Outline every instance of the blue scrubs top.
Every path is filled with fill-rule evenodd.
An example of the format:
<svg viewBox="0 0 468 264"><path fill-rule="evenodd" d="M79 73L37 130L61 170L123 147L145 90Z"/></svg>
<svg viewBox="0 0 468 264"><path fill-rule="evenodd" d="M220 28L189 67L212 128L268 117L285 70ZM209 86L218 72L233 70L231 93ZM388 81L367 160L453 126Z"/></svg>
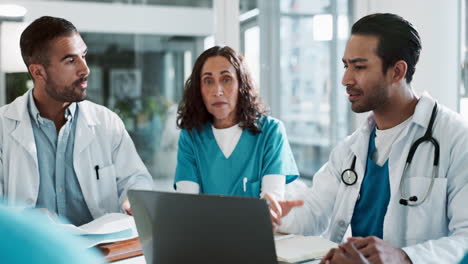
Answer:
<svg viewBox="0 0 468 264"><path fill-rule="evenodd" d="M383 224L390 198L390 190L388 164L388 159L382 167L378 165L371 159L375 150L375 128L370 136L366 170L361 186L360 195L359 193L360 198L356 203L351 221L352 237L360 237L375 236L383 239Z"/></svg>
<svg viewBox="0 0 468 264"><path fill-rule="evenodd" d="M262 177L266 175L277 174L286 176L286 184L294 181L299 175L298 171L282 122L269 116L262 116L259 120L259 126L261 133L253 134L248 129L244 129L236 146L229 158L226 158L217 143L212 130L211 123L206 123L201 131L194 129L188 131L183 129L180 135L175 181L191 181L200 184L200 193L239 196L259 197Z"/></svg>

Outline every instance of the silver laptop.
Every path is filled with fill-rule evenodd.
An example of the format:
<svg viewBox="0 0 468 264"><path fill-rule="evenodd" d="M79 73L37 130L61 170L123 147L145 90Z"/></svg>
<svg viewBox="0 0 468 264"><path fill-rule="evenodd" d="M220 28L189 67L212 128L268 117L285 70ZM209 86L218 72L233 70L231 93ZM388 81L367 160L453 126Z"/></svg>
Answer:
<svg viewBox="0 0 468 264"><path fill-rule="evenodd" d="M128 194L140 239L147 264L209 263L244 264L252 263L259 264L266 264L277 263L271 222L268 207L265 201L255 198L233 197L209 195L197 195L136 190L130 190Z"/></svg>

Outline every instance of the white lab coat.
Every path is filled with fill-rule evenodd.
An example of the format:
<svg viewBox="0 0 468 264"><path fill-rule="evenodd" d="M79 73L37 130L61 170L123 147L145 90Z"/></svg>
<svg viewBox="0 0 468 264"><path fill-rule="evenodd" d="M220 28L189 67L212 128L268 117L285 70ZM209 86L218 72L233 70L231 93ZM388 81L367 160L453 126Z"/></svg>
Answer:
<svg viewBox="0 0 468 264"><path fill-rule="evenodd" d="M400 197L399 184L410 146L417 139L425 134L435 101L424 92L417 105L412 120L393 144L389 159L390 200L384 220L383 231L383 239L395 247L402 248L414 263L457 263L468 248L468 126L459 115L440 105L433 129L433 137L438 140L440 147L440 160L438 170L438 177L435 181L432 191L424 203L415 207L403 206L399 204ZM333 149L328 162L314 176L312 187L308 189L301 195L305 202L304 206L293 209L284 219L280 231L313 235L321 235L337 243L342 242L348 230L365 171L370 133L376 125L371 115L367 123ZM429 186L433 168L434 149L430 143L423 143L418 148L406 176L407 180L404 184L407 194L416 195L421 199ZM357 158L355 167L358 177L357 183L351 186L345 185L341 179L341 173L351 167L354 154Z"/></svg>
<svg viewBox="0 0 468 264"><path fill-rule="evenodd" d="M128 189L152 189L153 182L146 168L137 153L133 143L120 119L116 114L104 107L88 101L83 101L79 103L79 111L76 128L73 158L73 164L84 198L92 216L97 218L107 213L121 211L121 204L126 197ZM4 196L10 205L34 207L37 200L39 188L39 175L37 153L30 117L27 106L30 91L11 103L0 108L0 197ZM99 180L97 180L95 168L97 164L99 168Z"/></svg>

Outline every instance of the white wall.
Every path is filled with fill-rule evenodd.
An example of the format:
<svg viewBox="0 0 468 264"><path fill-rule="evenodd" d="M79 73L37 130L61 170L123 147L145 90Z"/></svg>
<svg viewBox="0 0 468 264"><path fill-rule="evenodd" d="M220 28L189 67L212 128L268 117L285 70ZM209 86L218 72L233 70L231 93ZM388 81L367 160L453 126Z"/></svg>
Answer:
<svg viewBox="0 0 468 264"><path fill-rule="evenodd" d="M240 34L239 17L239 0L214 0L213 3L214 16L215 34L215 44L223 46L223 45L227 45L234 49L234 50L239 51L240 46L240 42L239 38Z"/></svg>
<svg viewBox="0 0 468 264"><path fill-rule="evenodd" d="M23 61L21 56L21 52L19 46L19 41L22 31L26 28L27 24L26 23L12 22L4 22L0 24L0 69L4 72L26 72L27 69Z"/></svg>
<svg viewBox="0 0 468 264"><path fill-rule="evenodd" d="M62 1L14 0L15 4L23 6L27 9L24 21L28 23L41 16L46 15L62 17L69 20L82 32L96 32L117 33L144 34L202 36L206 36L212 34L213 30L213 16L212 9L208 8L175 7L169 6L141 5L114 3L80 2L76 1L70 2ZM11 0L0 0L0 3L11 2Z"/></svg>
<svg viewBox="0 0 468 264"><path fill-rule="evenodd" d="M460 59L460 0L443 1L439 0L394 0L388 1L366 0L354 0L355 4L354 11L355 21L365 15L378 12L388 12L397 14L403 17L412 23L416 28L420 34L422 45L422 50L419 63L416 66L416 71L412 85L419 95L421 91L428 91L438 102L447 106L453 110L458 111L459 107Z"/></svg>
<svg viewBox="0 0 468 264"><path fill-rule="evenodd" d="M209 8L174 7L162 6L134 5L114 3L74 2L46 1L28 0L30 1L15 1L15 3L24 6L27 10L23 23L13 22L4 22L0 32L1 58L0 64L3 72L10 72L27 71L21 59L19 48L19 38L25 27L38 17L45 15L62 17L71 21L80 32L91 32L156 35L203 36L213 35L214 29L213 10ZM0 4L12 1L6 0L0 0Z"/></svg>

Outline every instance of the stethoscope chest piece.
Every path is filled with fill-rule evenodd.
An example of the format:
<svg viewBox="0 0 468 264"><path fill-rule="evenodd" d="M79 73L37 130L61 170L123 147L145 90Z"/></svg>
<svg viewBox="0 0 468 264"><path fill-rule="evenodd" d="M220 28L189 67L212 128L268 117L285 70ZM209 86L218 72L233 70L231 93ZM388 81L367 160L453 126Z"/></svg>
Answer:
<svg viewBox="0 0 468 264"><path fill-rule="evenodd" d="M348 169L344 171L343 171L341 175L342 181L347 185L354 185L357 181L357 177L358 179L356 172L352 169Z"/></svg>
<svg viewBox="0 0 468 264"><path fill-rule="evenodd" d="M354 156L351 167L350 168L343 171L341 175L342 182L349 186L354 185L357 181L358 177L356 172L355 171L356 156Z"/></svg>

